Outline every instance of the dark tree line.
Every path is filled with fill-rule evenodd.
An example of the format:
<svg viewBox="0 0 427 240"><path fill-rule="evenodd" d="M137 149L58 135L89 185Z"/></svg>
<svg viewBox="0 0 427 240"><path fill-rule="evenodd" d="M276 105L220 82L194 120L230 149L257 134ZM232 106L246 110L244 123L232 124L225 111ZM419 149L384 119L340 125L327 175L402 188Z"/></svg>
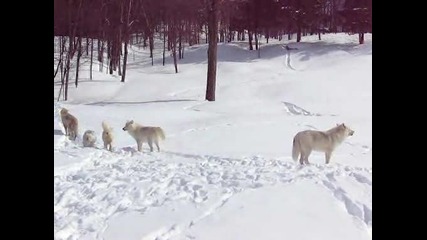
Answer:
<svg viewBox="0 0 427 240"><path fill-rule="evenodd" d="M69 83L72 77L77 88L79 79L79 66L84 62L90 61L90 79L92 79L93 63L99 63L99 71L104 71L110 74L117 73L125 83L128 58L128 48L134 44L149 48L151 63L154 64L153 50L155 41L162 41L162 57L164 66L166 56L170 54L173 59L175 71L178 74L178 60L184 58L184 47L202 43L208 43L208 60L206 100L215 101L217 42L248 41L248 50L258 50L260 36L266 37L267 44L270 38L281 39L284 35L290 40L295 33L297 42L301 41L302 36L317 34L320 41L322 33L330 32L334 33L343 32L358 34L360 44L364 44L364 34L372 31L372 0L89 0L54 0L54 44L55 58L54 77L59 76L61 80L60 94L67 100Z"/></svg>

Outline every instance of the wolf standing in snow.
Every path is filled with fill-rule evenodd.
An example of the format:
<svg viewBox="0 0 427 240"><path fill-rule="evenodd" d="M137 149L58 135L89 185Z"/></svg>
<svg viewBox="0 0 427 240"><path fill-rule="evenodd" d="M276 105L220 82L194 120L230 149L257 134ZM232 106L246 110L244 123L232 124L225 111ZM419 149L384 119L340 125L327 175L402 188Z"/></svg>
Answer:
<svg viewBox="0 0 427 240"><path fill-rule="evenodd" d="M102 123L103 132L102 133L102 139L104 143L104 148L110 150L108 151L112 151L112 143L113 139L112 128L108 126L106 122L104 120Z"/></svg>
<svg viewBox="0 0 427 240"><path fill-rule="evenodd" d="M86 130L83 136L83 146L86 147L95 147L96 137L95 132L92 130Z"/></svg>
<svg viewBox="0 0 427 240"><path fill-rule="evenodd" d="M62 108L60 112L62 122L65 129L65 134L67 137L68 135L70 140L74 140L77 138L78 130L78 122L77 118L70 114L67 108Z"/></svg>
<svg viewBox="0 0 427 240"><path fill-rule="evenodd" d="M343 122L342 124L337 124L337 126L326 131L305 130L297 133L293 140L292 157L296 162L299 155L300 157L299 161L301 165L305 164L309 164L308 158L313 150L316 151L324 152L325 156L326 164L330 162L331 155L335 148L343 142L348 136L352 136L354 133L354 131L346 126Z"/></svg>
<svg viewBox="0 0 427 240"><path fill-rule="evenodd" d="M157 127L143 126L137 123L136 123L132 120L126 122L125 126L123 127L123 131L126 131L135 139L137 143L137 147L138 151L142 152L142 148L143 142L147 142L150 148L151 153L153 151L153 147L152 145L153 141L157 146L157 150L160 151L159 143L159 139L160 139L164 140L165 138L164 132L161 127Z"/></svg>

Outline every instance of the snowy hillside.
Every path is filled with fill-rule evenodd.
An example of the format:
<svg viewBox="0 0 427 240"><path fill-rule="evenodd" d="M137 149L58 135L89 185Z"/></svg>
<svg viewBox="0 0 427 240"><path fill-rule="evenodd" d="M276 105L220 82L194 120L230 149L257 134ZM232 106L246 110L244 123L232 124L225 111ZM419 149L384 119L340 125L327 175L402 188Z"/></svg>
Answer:
<svg viewBox="0 0 427 240"><path fill-rule="evenodd" d="M366 44L358 46L357 37L344 34L329 34L318 41L316 36L305 37L301 43L290 42L290 46L298 48L291 56L291 67L287 66L285 50L280 47L288 41L263 43L259 59L257 51L247 51L247 43L228 43L218 45L217 93L215 102L204 102L207 68L206 45L193 46L185 50L185 58L178 63L179 73L175 74L170 56L165 67L161 65L161 53L156 54L154 67L147 57L148 50L131 48L126 84L121 83L119 78L94 71L94 80L88 80L89 72L81 72L83 79L77 88L70 84L69 102L54 102L54 239L103 239L107 240L192 239L200 240L217 239L235 239L355 240L372 239L372 35L366 35ZM292 139L297 132L308 129L326 130L342 122L354 129L355 134L342 143L333 154L330 165L325 165L323 153L313 152L309 159L312 165L302 167L291 159ZM163 127L167 139L159 144L163 151L150 153L146 144L142 153L136 151L136 142L123 129L126 120L132 120L143 125ZM61 107L67 107L79 120L80 135L89 128L97 133L97 148L82 148L81 138L75 143L65 138L59 114ZM113 153L102 149L101 124L104 120L114 128ZM53 91L56 97L59 88L58 84Z"/></svg>

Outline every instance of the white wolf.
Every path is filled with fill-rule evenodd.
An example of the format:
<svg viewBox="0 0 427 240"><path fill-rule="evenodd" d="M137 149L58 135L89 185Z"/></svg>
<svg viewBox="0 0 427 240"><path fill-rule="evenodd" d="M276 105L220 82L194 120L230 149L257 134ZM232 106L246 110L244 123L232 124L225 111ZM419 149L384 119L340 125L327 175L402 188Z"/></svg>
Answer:
<svg viewBox="0 0 427 240"><path fill-rule="evenodd" d="M316 151L325 152L325 156L326 164L330 162L331 155L335 148L343 142L348 136L352 136L354 133L354 131L346 126L343 122L342 124L337 124L337 126L326 131L305 130L297 133L293 140L292 157L296 162L300 154L300 164L309 164L308 159L312 151Z"/></svg>
<svg viewBox="0 0 427 240"><path fill-rule="evenodd" d="M153 151L153 147L152 145L153 141L157 146L157 150L160 151L159 143L159 139L165 140L165 136L164 132L161 127L157 127L143 126L137 123L136 123L132 120L126 122L125 126L123 127L123 131L126 131L135 139L137 143L137 147L138 151L142 152L142 146L143 142L147 142L150 148L151 153Z"/></svg>
<svg viewBox="0 0 427 240"><path fill-rule="evenodd" d="M107 124L104 120L102 123L103 132L102 133L102 139L104 144L104 148L109 149L107 150L112 151L112 147L113 137L114 139L112 132L113 129L107 125Z"/></svg>
<svg viewBox="0 0 427 240"><path fill-rule="evenodd" d="M95 143L97 138L96 137L95 132L91 130L86 130L83 136L83 146L86 147L95 147Z"/></svg>

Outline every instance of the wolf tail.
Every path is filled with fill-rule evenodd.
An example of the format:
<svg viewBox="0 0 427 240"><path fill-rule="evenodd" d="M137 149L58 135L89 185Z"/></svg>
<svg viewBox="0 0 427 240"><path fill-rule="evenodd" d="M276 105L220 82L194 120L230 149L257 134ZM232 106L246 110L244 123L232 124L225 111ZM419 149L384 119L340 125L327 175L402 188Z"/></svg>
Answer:
<svg viewBox="0 0 427 240"><path fill-rule="evenodd" d="M297 161L298 157L300 153L300 145L298 141L297 142L296 137L294 137L293 142L292 153L292 157L294 161Z"/></svg>
<svg viewBox="0 0 427 240"><path fill-rule="evenodd" d="M162 128L158 127L157 126L155 130L157 134L163 141L165 138L165 134Z"/></svg>
<svg viewBox="0 0 427 240"><path fill-rule="evenodd" d="M104 120L102 123L103 132L104 131L106 131L107 132L111 130L111 129Z"/></svg>

